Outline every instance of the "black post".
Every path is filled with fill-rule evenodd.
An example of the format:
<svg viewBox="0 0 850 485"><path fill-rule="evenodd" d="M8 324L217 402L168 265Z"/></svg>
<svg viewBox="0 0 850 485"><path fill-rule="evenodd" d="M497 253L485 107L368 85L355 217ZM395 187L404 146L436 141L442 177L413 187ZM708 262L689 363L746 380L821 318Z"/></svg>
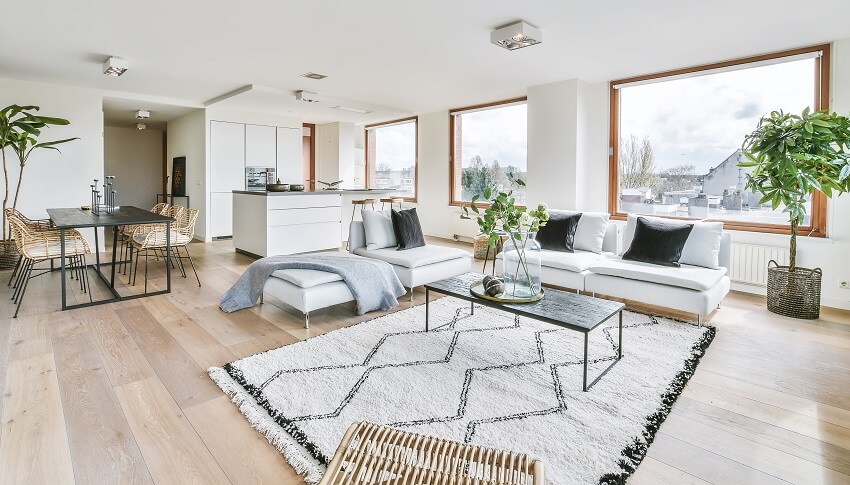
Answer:
<svg viewBox="0 0 850 485"><path fill-rule="evenodd" d="M426 332L430 331L429 330L429 290L426 286L425 291L425 303L426 309L425 328Z"/></svg>
<svg viewBox="0 0 850 485"><path fill-rule="evenodd" d="M61 308L63 311L67 309L66 292L66 283L65 279L66 275L65 248L65 229L60 227L60 264L61 286Z"/></svg>
<svg viewBox="0 0 850 485"><path fill-rule="evenodd" d="M583 377L583 391L587 393L587 384L588 362L588 349L589 331L584 334L584 354Z"/></svg>

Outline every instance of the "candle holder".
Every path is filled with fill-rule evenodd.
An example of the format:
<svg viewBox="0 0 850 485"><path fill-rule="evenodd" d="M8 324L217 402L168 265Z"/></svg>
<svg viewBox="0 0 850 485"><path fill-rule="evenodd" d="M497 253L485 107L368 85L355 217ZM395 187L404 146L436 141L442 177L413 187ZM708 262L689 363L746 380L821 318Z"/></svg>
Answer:
<svg viewBox="0 0 850 485"><path fill-rule="evenodd" d="M102 188L102 193L98 188L98 179L94 179L94 184L90 185L91 189L91 209L93 214L100 215L102 211L110 215L114 213L116 208L116 198L117 190L114 189L114 184L115 176L106 176Z"/></svg>

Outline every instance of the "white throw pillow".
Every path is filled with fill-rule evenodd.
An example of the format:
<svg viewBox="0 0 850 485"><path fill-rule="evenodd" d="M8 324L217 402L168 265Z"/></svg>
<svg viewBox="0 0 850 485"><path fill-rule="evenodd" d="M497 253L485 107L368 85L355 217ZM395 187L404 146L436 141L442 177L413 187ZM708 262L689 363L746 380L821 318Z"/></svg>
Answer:
<svg viewBox="0 0 850 485"><path fill-rule="evenodd" d="M398 246L393 226L390 210L382 211L377 211L362 209L361 212L364 228L367 250L373 250L392 247Z"/></svg>
<svg viewBox="0 0 850 485"><path fill-rule="evenodd" d="M723 222L689 221L681 221L673 219L631 214L629 213L623 235L623 253L629 249L633 238L638 217L643 217L650 220L662 221L669 224L692 224L693 228L683 248L679 263L715 269L719 267L719 256L723 227Z"/></svg>
<svg viewBox="0 0 850 485"><path fill-rule="evenodd" d="M581 212L581 216L577 225L573 245L573 249L597 253L601 253L606 232L609 220L609 214L598 212ZM562 213L568 215L579 213L579 211L563 210L554 210L550 212Z"/></svg>
<svg viewBox="0 0 850 485"><path fill-rule="evenodd" d="M723 228L723 222L711 222L699 221L694 223L693 228L683 248L679 263L715 269L719 267L719 257Z"/></svg>

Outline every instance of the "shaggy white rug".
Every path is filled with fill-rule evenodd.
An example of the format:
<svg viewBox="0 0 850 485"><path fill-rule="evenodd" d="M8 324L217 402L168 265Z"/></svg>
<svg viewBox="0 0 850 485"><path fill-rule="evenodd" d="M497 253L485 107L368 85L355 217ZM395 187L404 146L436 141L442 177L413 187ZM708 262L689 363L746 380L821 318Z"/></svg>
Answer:
<svg viewBox="0 0 850 485"><path fill-rule="evenodd" d="M421 305L208 370L213 380L230 396L253 426L267 437L310 484L318 481L350 423L365 420L435 436L528 453L543 460L547 484L623 483L642 459L653 436L714 336L714 329L630 312L624 313L623 358L586 393L581 390L583 337L580 333L479 306L470 317L469 304L446 297L431 303L431 323L444 327L424 333L425 307ZM589 382L610 364L616 354L617 328L615 319L591 332Z"/></svg>

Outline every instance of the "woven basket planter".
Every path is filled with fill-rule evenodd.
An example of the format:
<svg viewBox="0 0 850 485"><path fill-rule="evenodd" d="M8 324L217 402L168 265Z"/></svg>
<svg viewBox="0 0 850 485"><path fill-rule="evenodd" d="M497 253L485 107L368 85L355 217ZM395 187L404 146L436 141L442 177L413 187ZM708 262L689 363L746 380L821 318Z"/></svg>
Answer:
<svg viewBox="0 0 850 485"><path fill-rule="evenodd" d="M811 269L797 267L794 272L790 272L788 266L779 266L776 262L771 260L768 269L767 304L769 311L786 316L803 319L819 319L821 293L822 273L820 268Z"/></svg>
<svg viewBox="0 0 850 485"><path fill-rule="evenodd" d="M0 242L0 270L4 270L13 269L19 256L16 245L14 240L5 240Z"/></svg>
<svg viewBox="0 0 850 485"><path fill-rule="evenodd" d="M488 244L489 239L487 235L480 234L473 238L474 252L474 258L480 260L484 260L487 254ZM490 253L493 258L495 255L495 251L491 249Z"/></svg>

